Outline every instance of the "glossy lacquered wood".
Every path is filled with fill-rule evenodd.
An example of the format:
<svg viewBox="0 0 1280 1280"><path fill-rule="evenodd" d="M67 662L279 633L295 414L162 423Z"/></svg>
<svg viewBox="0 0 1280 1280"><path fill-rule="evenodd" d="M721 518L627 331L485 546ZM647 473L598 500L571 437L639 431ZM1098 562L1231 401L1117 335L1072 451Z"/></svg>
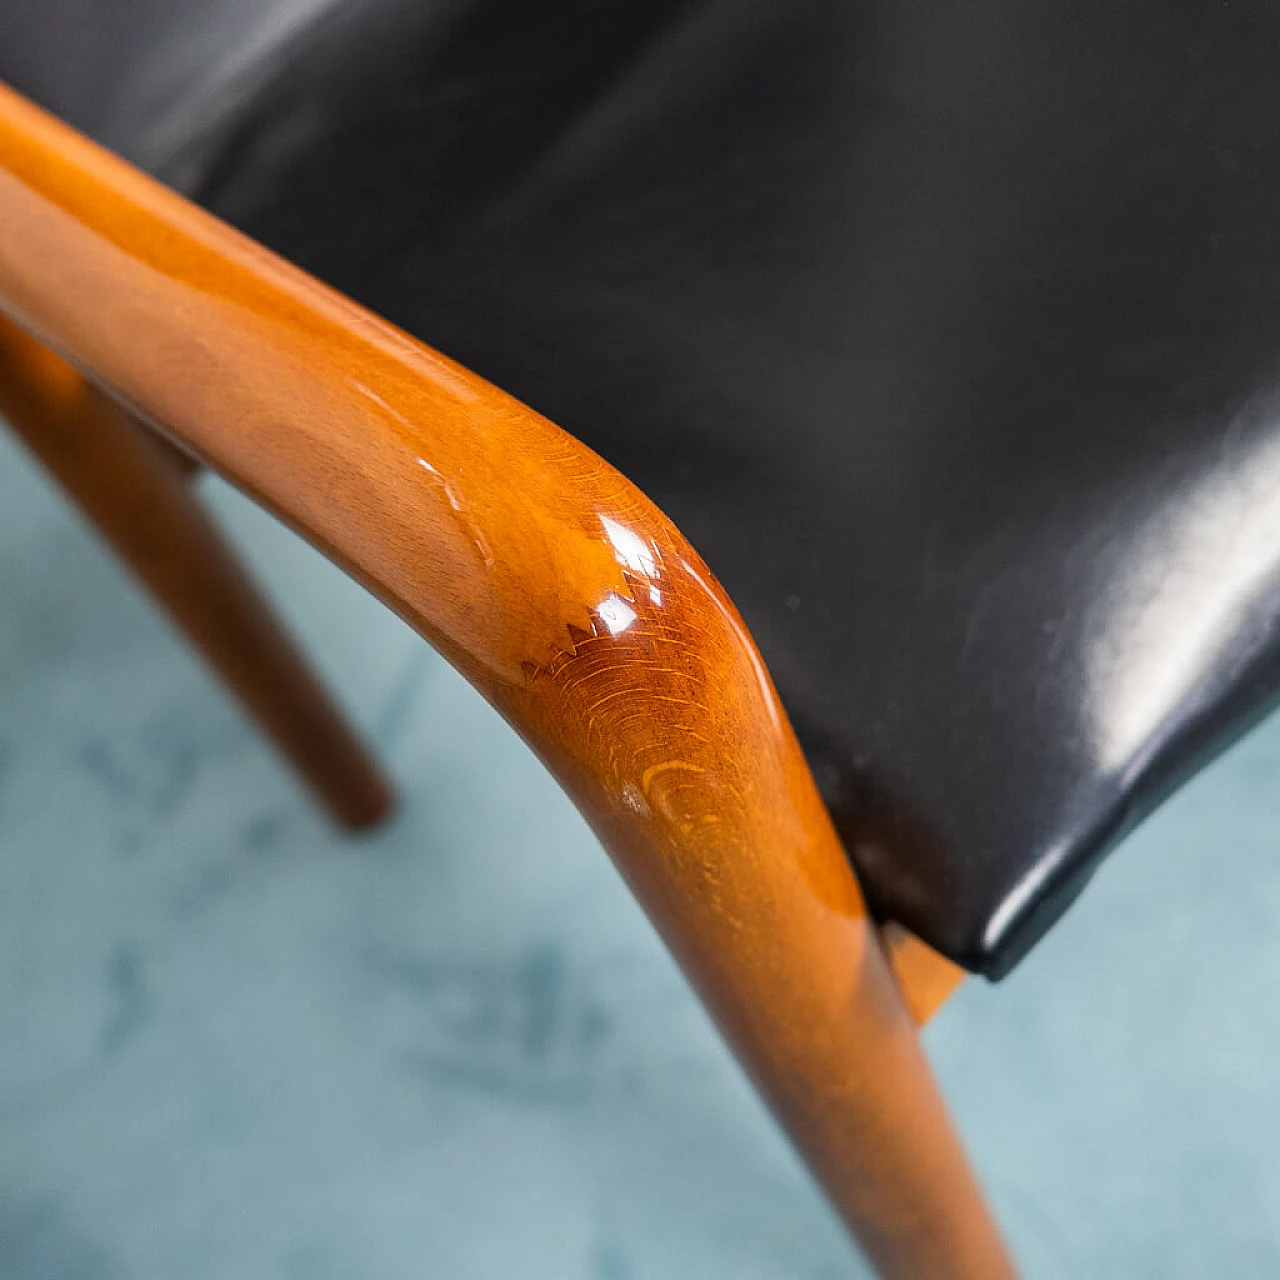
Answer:
<svg viewBox="0 0 1280 1280"><path fill-rule="evenodd" d="M372 758L350 730L185 483L188 471L177 450L159 441L58 357L0 316L0 413L172 618L341 824L357 829L378 820L387 810L391 794Z"/></svg>
<svg viewBox="0 0 1280 1280"><path fill-rule="evenodd" d="M314 281L8 93L0 93L0 304L16 319L293 526L386 601L461 670L529 742L585 815L821 1183L885 1275L993 1278L1012 1273L933 1082L856 883L758 653L731 603L679 532L637 489L580 444L510 397Z"/></svg>

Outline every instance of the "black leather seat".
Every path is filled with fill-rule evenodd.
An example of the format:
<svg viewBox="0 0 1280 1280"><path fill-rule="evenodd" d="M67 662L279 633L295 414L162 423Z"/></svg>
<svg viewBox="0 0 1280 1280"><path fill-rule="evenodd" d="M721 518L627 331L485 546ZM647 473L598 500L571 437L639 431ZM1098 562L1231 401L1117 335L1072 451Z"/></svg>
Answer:
<svg viewBox="0 0 1280 1280"><path fill-rule="evenodd" d="M260 239L531 403L619 466L674 516L738 601L766 656L875 906L965 965L999 977L1073 899L1107 850L1183 778L1274 703L1280 673L1280 8L1259 3L886 0L778 3L347 0L17 0L0 9L0 76Z"/></svg>

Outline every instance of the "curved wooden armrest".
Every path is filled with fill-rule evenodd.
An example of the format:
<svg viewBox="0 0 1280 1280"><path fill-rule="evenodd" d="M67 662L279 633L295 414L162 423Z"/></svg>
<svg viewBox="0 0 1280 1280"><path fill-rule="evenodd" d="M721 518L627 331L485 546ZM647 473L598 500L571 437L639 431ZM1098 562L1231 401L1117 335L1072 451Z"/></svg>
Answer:
<svg viewBox="0 0 1280 1280"><path fill-rule="evenodd" d="M593 453L523 405L253 243L0 87L0 308L305 536L390 605L448 658L527 740L583 812L707 1003L722 1030L868 1250L893 1275L997 1276L1008 1273L840 846L761 660L737 612L689 544L645 496Z"/></svg>

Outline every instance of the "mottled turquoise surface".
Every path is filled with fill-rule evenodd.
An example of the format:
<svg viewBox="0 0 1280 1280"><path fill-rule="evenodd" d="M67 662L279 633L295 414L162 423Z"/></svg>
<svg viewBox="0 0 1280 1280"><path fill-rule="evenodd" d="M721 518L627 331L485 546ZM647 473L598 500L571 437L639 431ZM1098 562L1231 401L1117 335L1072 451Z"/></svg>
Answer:
<svg viewBox="0 0 1280 1280"><path fill-rule="evenodd" d="M586 828L512 733L400 623L247 503L207 481L204 489L401 783L404 806L389 827L360 843L338 840L161 621L8 440L0 440L0 1280L372 1280L420 1276L464 1280L827 1280L864 1275L827 1210L739 1074ZM971 982L926 1033L936 1067L1028 1277L1074 1279L1280 1276L1280 721L1272 720L1182 794L1126 844L1048 941L999 989Z"/></svg>

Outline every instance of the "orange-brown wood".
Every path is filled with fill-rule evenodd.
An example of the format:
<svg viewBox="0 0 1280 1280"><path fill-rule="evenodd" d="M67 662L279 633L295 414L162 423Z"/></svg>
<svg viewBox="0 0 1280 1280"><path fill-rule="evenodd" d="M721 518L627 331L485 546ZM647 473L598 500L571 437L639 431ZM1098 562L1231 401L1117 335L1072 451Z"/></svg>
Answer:
<svg viewBox="0 0 1280 1280"><path fill-rule="evenodd" d="M340 822L353 828L367 825L386 812L391 795L374 762L349 729L188 488L177 450L161 443L63 361L0 316L0 413L166 610Z"/></svg>
<svg viewBox="0 0 1280 1280"><path fill-rule="evenodd" d="M924 1025L967 977L967 972L940 954L896 923L891 922L882 928L882 938L894 976L902 993L903 999L917 1025Z"/></svg>
<svg viewBox="0 0 1280 1280"><path fill-rule="evenodd" d="M633 485L545 419L236 234L8 93L0 92L0 306L321 547L416 627L525 737L587 817L743 1063L876 1265L889 1277L1001 1278L1013 1272L957 1140L852 874L761 660L737 613L688 542Z"/></svg>

